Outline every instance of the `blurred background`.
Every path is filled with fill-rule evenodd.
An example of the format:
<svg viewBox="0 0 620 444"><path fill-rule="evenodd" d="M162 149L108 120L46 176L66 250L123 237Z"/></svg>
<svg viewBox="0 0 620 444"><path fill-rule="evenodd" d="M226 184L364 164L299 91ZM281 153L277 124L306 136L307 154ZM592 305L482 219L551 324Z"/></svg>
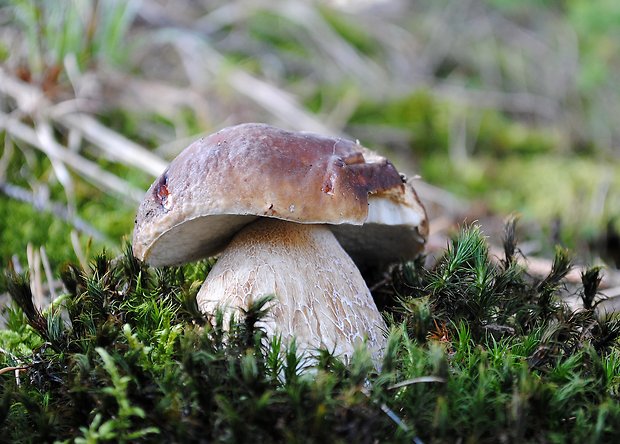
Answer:
<svg viewBox="0 0 620 444"><path fill-rule="evenodd" d="M402 172L422 178L414 182L430 213L432 235L430 250L443 248L452 228L464 222L479 221L495 243L506 216L518 214L523 252L547 258L557 243L574 249L578 261L619 267L620 253L620 2L613 0L462 0L458 1L368 0L279 1L215 0L70 1L0 0L0 263L51 274L66 261L80 259L103 248L116 253L131 236L134 214L145 190L171 159L194 139L235 123L259 121L290 129L341 135L354 139L390 157Z"/></svg>

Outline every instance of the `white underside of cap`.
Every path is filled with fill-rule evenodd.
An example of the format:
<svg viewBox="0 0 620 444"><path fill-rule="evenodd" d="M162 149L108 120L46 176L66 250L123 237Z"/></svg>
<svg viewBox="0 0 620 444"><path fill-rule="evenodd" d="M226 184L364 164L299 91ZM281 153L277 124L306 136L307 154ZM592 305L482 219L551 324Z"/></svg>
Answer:
<svg viewBox="0 0 620 444"><path fill-rule="evenodd" d="M165 232L152 242L147 251L144 258L149 264L156 266L181 264L217 254L242 227L255 220L257 216L237 215L229 215L225 214L196 217L176 226Z"/></svg>
<svg viewBox="0 0 620 444"><path fill-rule="evenodd" d="M373 223L389 225L411 225L415 227L419 226L422 221L423 215L417 207L413 208L393 201L393 200L380 197L369 196L368 217L366 223Z"/></svg>

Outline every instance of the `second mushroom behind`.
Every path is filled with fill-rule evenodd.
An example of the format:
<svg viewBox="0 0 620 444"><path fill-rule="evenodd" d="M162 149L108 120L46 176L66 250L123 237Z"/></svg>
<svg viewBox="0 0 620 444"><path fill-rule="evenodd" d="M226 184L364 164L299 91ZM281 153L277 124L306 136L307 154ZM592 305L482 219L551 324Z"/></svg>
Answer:
<svg viewBox="0 0 620 444"><path fill-rule="evenodd" d="M286 344L295 337L298 348L307 352L322 346L342 357L350 357L356 347L365 340L375 359L380 358L385 342L385 324L358 269L414 258L422 249L428 232L426 214L413 188L389 161L355 142L308 133L290 132L262 124L245 124L224 129L192 144L181 153L152 185L138 211L133 240L134 255L152 265L175 265L218 254L219 258L207 277L198 295L198 304L203 313L211 316L219 306L229 311L244 308L255 299L268 294L276 295L264 324L269 335L281 335Z"/></svg>

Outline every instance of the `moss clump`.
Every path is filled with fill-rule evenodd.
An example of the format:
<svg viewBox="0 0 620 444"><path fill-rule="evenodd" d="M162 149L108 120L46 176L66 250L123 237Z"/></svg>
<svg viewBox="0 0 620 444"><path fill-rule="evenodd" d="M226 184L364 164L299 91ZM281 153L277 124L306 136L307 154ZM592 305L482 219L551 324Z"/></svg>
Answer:
<svg viewBox="0 0 620 444"><path fill-rule="evenodd" d="M464 229L435 267L426 270L419 262L402 265L394 273L392 285L384 290L391 331L381 372L374 370L367 352L361 348L346 365L325 351L319 351L311 363L300 357L293 346L286 350L277 338L266 342L264 332L257 325L268 298L260 299L227 326L218 312L209 324L198 312L194 298L212 263L204 262L179 268L148 269L129 254L112 260L103 255L94 259L88 270L69 265L61 275L68 293L42 314L33 305L28 280L9 271L4 283L18 307L7 309L8 327L0 335L2 366L22 368L17 379L13 370L1 374L0 423L6 438L13 442L51 441L100 442L411 442L412 438L429 442L452 442L458 438L473 442L570 440L577 439L612 442L619 437L620 325L616 320L599 321L594 312L599 269L585 274L582 292L589 308L573 314L557 299L569 264L567 253L559 251L553 271L539 282L528 277L514 259L516 249L512 235L507 236L503 261L499 264L489 261L486 241L477 227Z"/></svg>

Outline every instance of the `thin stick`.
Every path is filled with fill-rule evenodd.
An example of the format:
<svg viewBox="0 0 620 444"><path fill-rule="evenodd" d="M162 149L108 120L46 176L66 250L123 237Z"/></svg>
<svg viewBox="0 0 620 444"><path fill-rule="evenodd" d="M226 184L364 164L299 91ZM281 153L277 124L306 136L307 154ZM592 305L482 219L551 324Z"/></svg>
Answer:
<svg viewBox="0 0 620 444"><path fill-rule="evenodd" d="M411 385L421 383L444 383L447 381L443 378L434 376L422 376L424 377L419 377L406 380L395 384L388 387L389 390L391 390Z"/></svg>
<svg viewBox="0 0 620 444"><path fill-rule="evenodd" d="M35 305L41 310L47 305L45 296L43 292L42 283L41 263L41 259L39 249L35 248L33 252L34 266L34 285L36 290L34 294L35 298Z"/></svg>
<svg viewBox="0 0 620 444"><path fill-rule="evenodd" d="M28 242L26 249L26 255L29 274L29 283L31 292L36 302L36 288L34 280L34 251L32 243Z"/></svg>
<svg viewBox="0 0 620 444"><path fill-rule="evenodd" d="M45 305L45 299L42 288L41 275L41 261L38 249L35 249L30 241L27 245L27 256L30 279L30 286L34 304L38 309L42 309Z"/></svg>
<svg viewBox="0 0 620 444"><path fill-rule="evenodd" d="M88 267L88 263L85 256L80 244L78 235L76 231L72 229L70 236L72 245L77 258L82 268L87 275L90 275L90 268Z"/></svg>
<svg viewBox="0 0 620 444"><path fill-rule="evenodd" d="M50 294L50 302L53 302L57 297L51 268L46 251L44 246L40 246L40 254L48 285L48 290Z"/></svg>
<svg viewBox="0 0 620 444"><path fill-rule="evenodd" d="M31 367L29 366L15 366L13 367L7 367L0 369L0 375L13 371L22 371L27 369Z"/></svg>
<svg viewBox="0 0 620 444"><path fill-rule="evenodd" d="M5 138L4 143L4 151L0 159L0 181L3 181L6 176L6 171L14 153L14 147L12 142L9 138Z"/></svg>

